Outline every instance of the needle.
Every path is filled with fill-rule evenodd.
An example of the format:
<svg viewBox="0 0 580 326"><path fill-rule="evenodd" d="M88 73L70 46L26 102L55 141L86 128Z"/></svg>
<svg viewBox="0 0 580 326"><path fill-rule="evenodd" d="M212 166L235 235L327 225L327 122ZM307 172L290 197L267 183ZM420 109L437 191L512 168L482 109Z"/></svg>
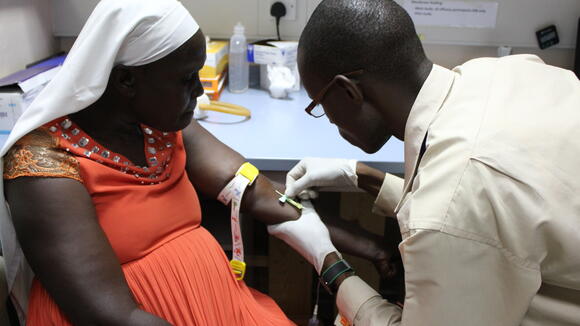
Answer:
<svg viewBox="0 0 580 326"><path fill-rule="evenodd" d="M281 203L285 203L287 202L299 210L302 210L304 206L290 198L276 190L275 192L280 196L279 200Z"/></svg>

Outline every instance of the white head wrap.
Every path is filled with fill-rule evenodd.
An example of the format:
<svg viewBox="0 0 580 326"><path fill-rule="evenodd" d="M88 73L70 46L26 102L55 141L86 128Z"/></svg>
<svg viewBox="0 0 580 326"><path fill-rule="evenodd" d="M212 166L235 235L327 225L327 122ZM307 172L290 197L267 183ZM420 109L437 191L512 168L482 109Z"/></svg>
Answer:
<svg viewBox="0 0 580 326"><path fill-rule="evenodd" d="M199 26L181 3L175 0L101 0L88 19L59 72L31 104L17 122L0 153L2 157L16 141L31 131L57 118L82 110L96 101L104 93L112 68L117 64L132 66L144 65L161 59L181 46L199 30ZM7 205L0 206L0 233L5 261L8 287L22 323L27 310L28 296L33 275L17 240ZM4 191L2 179L0 178L0 198L4 199ZM0 173L4 163L0 159Z"/></svg>

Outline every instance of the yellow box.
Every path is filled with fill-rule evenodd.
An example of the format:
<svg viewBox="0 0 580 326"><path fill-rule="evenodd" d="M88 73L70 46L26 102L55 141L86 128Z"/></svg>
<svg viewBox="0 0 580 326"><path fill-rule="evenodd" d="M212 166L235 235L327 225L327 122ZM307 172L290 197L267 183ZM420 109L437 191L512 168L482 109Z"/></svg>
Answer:
<svg viewBox="0 0 580 326"><path fill-rule="evenodd" d="M223 85L227 72L224 71L223 73L217 76L209 78L205 77L200 77L200 80L205 91L218 91L221 87Z"/></svg>
<svg viewBox="0 0 580 326"><path fill-rule="evenodd" d="M225 69L228 63L228 56L229 47L227 41L210 41L207 45L206 53L207 57L204 66L199 73L200 78L210 78L215 77L221 74Z"/></svg>
<svg viewBox="0 0 580 326"><path fill-rule="evenodd" d="M200 77L200 80L204 89L205 93L209 96L211 100L218 100L224 88L227 72L223 71L220 75L210 78Z"/></svg>

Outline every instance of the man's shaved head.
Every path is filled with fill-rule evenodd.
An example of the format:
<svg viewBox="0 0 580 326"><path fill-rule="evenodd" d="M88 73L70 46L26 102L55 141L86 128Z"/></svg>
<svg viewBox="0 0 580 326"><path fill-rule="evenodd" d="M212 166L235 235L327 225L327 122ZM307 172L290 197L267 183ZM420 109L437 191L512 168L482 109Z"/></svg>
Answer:
<svg viewBox="0 0 580 326"><path fill-rule="evenodd" d="M300 38L299 49L301 70L308 69L315 69L318 77L327 80L331 79L334 75L362 69L369 74L384 81L395 82L403 82L415 74L417 69L426 59L421 43L417 35L412 21L407 12L395 2L390 0L324 0L316 9L307 24Z"/></svg>

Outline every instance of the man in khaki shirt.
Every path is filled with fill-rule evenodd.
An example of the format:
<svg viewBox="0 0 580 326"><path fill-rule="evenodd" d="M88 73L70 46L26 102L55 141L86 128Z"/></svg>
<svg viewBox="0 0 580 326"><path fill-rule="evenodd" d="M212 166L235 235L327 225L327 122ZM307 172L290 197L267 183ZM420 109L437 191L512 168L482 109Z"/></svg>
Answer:
<svg viewBox="0 0 580 326"><path fill-rule="evenodd" d="M399 246L405 268L406 297L403 309L384 301L376 292L351 272L342 274L332 285L338 289L337 304L340 314L355 325L482 325L580 325L580 83L572 72L544 64L539 58L531 55L475 59L451 70L433 64L426 58L409 17L395 2L380 0L324 0L314 13L300 39L299 66L305 87L316 104L322 104L327 117L345 139L369 153L378 151L392 135L405 141L405 179L382 173L355 161L335 159L304 159L289 173L286 194L293 196L305 189L316 186L359 187L377 196L375 210L386 215L397 215L403 239ZM309 239L304 239L300 228L290 227L269 230L303 253L309 249L301 242L314 241L310 230ZM340 259L335 252L324 257L323 271ZM324 228L314 223L310 228Z"/></svg>

